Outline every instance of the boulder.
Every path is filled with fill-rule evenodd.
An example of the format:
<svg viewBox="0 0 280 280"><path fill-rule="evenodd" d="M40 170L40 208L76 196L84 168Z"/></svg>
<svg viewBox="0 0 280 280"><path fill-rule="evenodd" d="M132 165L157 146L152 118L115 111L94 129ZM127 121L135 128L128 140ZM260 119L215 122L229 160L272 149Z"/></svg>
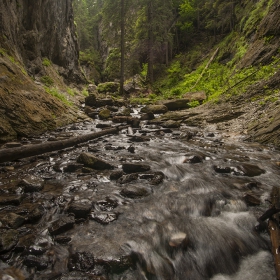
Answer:
<svg viewBox="0 0 280 280"><path fill-rule="evenodd" d="M162 127L167 128L179 128L180 126L180 122L172 120L169 120L165 122L162 124Z"/></svg>
<svg viewBox="0 0 280 280"><path fill-rule="evenodd" d="M91 205L89 204L87 204L74 202L70 204L67 211L70 213L74 213L75 217L78 218L86 218L88 215L91 209Z"/></svg>
<svg viewBox="0 0 280 280"><path fill-rule="evenodd" d="M23 188L23 189L25 193L34 192L38 192L42 190L43 188L44 179L43 181L41 178L31 175L30 175L26 177L19 182L18 186Z"/></svg>
<svg viewBox="0 0 280 280"><path fill-rule="evenodd" d="M123 171L126 173L131 173L142 172L149 171L150 170L150 166L148 165L143 164L139 163L124 163L122 166Z"/></svg>
<svg viewBox="0 0 280 280"><path fill-rule="evenodd" d="M168 110L167 106L160 104L156 105L147 105L141 109L141 113L145 113L160 114L166 113Z"/></svg>
<svg viewBox="0 0 280 280"><path fill-rule="evenodd" d="M87 167L99 170L109 169L113 169L113 166L105 161L96 157L93 155L89 153L81 153L77 160L78 163L82 163L83 164Z"/></svg>
<svg viewBox="0 0 280 280"><path fill-rule="evenodd" d="M97 89L98 92L101 93L114 93L119 91L119 83L115 82L105 82L107 83L102 83L98 84Z"/></svg>
<svg viewBox="0 0 280 280"><path fill-rule="evenodd" d="M90 93L89 96L88 95L85 99L85 105L91 107L97 106L96 105L96 95L92 93Z"/></svg>
<svg viewBox="0 0 280 280"><path fill-rule="evenodd" d="M99 108L100 107L109 106L113 106L114 103L112 99L110 98L105 98L103 99L97 99L95 105L95 106Z"/></svg>
<svg viewBox="0 0 280 280"><path fill-rule="evenodd" d="M185 98L181 99L178 99L162 101L160 103L168 108L168 110L173 111L177 110L186 109L190 107L188 104L189 103L189 99Z"/></svg>
<svg viewBox="0 0 280 280"><path fill-rule="evenodd" d="M105 120L110 118L111 114L110 110L106 109L104 109L100 111L98 115L101 120Z"/></svg>
<svg viewBox="0 0 280 280"><path fill-rule="evenodd" d="M22 196L20 195L5 194L1 194L0 199L0 205L18 205L20 204L22 200Z"/></svg>
<svg viewBox="0 0 280 280"><path fill-rule="evenodd" d="M76 252L69 257L68 265L68 269L71 271L75 270L76 271L84 271L88 272L90 270L94 268L95 264L94 257L91 253L87 252ZM88 277L69 277L71 278L66 277L69 279L73 278L74 279L88 279Z"/></svg>

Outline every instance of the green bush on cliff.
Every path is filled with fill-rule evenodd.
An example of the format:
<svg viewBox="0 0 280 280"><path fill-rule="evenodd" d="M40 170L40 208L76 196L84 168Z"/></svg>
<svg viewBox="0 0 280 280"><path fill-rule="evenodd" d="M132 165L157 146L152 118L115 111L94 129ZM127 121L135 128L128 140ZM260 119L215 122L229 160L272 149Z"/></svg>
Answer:
<svg viewBox="0 0 280 280"><path fill-rule="evenodd" d="M54 82L52 78L48 76L42 76L40 79L41 82L46 86L50 86L54 84Z"/></svg>
<svg viewBox="0 0 280 280"><path fill-rule="evenodd" d="M68 101L66 97L55 88L53 88L45 87L45 91L49 94L55 97L61 101L66 105L68 106L72 106L73 104L69 101Z"/></svg>

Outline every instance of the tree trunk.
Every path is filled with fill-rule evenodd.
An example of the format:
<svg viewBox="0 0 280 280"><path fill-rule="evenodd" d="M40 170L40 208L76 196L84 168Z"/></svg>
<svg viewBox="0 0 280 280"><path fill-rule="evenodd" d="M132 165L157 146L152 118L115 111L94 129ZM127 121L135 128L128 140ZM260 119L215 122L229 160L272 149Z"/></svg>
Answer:
<svg viewBox="0 0 280 280"><path fill-rule="evenodd" d="M124 23L125 19L124 20L125 15L124 6L124 1L126 0L121 0L121 61L120 78L120 94L122 95L124 92L123 88L124 84L124 62L125 44L124 35L125 31L125 27Z"/></svg>
<svg viewBox="0 0 280 280"><path fill-rule="evenodd" d="M61 150L74 146L78 144L86 142L90 140L95 139L102 136L110 134L115 134L122 129L127 128L123 126L121 127L117 127L104 130L101 131L79 136L64 140L44 143L40 144L32 145L28 145L16 148L9 148L0 150L0 163L11 161L19 159L38 155L54 151Z"/></svg>
<svg viewBox="0 0 280 280"><path fill-rule="evenodd" d="M153 45L154 41L153 36L153 13L152 0L150 0L148 4L147 14L148 24L148 65L147 78L148 82L152 84L154 80L153 73L154 56L153 49Z"/></svg>

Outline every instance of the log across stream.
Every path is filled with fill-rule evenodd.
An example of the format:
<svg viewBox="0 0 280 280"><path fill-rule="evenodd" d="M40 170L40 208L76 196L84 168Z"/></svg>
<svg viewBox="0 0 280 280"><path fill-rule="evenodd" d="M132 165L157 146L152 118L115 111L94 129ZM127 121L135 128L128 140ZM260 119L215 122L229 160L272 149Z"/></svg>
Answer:
<svg viewBox="0 0 280 280"><path fill-rule="evenodd" d="M271 192L280 188L280 152L272 148L254 143L244 143L241 138L229 136L222 132L209 129L204 130L182 126L178 129L164 130L159 126L142 123L140 129L123 129L117 134L105 133L96 128L97 120L93 120L47 134L37 139L29 139L29 142L55 143L47 140L63 139L67 140L94 133L100 137L60 150L53 150L27 158L19 157L14 161L2 160L0 167L0 275L3 279L9 275L15 279L98 279L205 280L256 280L277 279L274 264L267 217L258 220L271 206ZM81 159L92 154L95 159L101 160L106 169L100 170Z"/></svg>

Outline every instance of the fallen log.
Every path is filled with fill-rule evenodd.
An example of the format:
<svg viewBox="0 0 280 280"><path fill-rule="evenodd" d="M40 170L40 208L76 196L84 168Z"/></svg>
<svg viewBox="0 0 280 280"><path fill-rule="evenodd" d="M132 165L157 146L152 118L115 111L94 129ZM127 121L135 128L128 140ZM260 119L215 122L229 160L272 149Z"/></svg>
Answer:
<svg viewBox="0 0 280 280"><path fill-rule="evenodd" d="M126 126L113 127L115 128L106 129L101 131L88 134L70 138L65 140L55 141L32 145L28 145L15 148L8 148L0 150L0 164L8 161L12 161L28 157L40 155L46 153L65 149L66 148L72 147L79 144L98 138L105 135L118 133L121 130L127 128Z"/></svg>

